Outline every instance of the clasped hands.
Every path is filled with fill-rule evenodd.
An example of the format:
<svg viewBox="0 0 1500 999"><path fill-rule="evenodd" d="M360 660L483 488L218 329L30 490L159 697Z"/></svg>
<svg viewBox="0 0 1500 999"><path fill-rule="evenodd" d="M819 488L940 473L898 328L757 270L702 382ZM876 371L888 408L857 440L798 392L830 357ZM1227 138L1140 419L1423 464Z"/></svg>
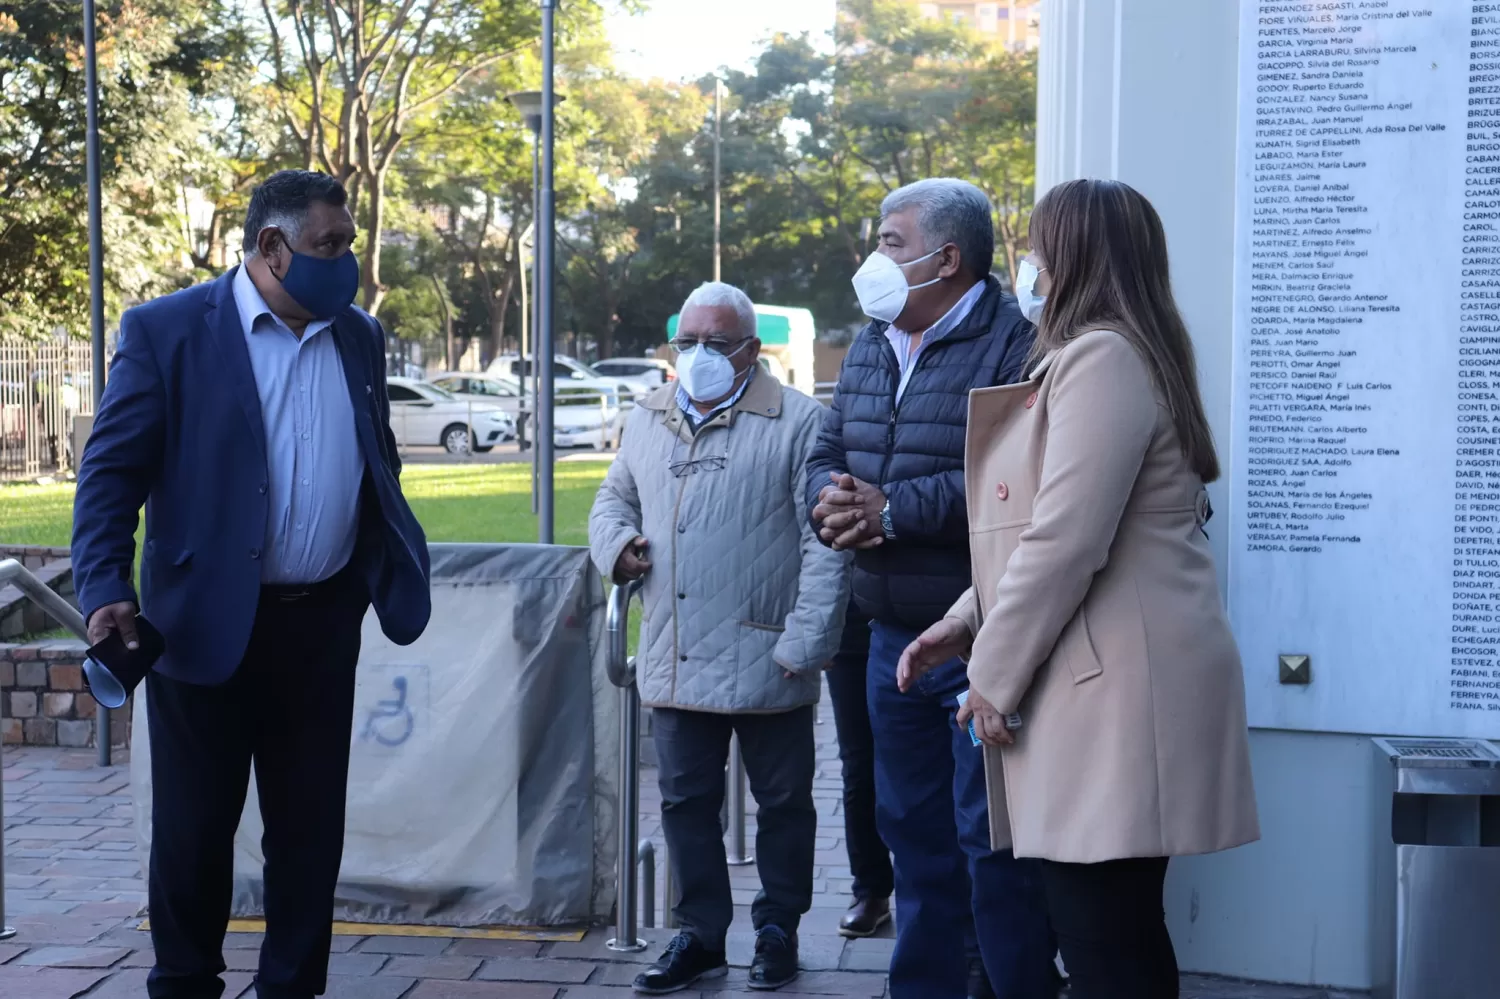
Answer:
<svg viewBox="0 0 1500 999"><path fill-rule="evenodd" d="M955 618L944 618L919 635L903 652L897 665L897 684L902 693L908 692L921 676L962 654L973 644L973 635L968 625ZM971 686L965 702L958 711L955 722L962 727L973 721L975 732L982 743L991 746L1006 746L1014 744L1014 734L1006 727L1003 715Z"/></svg>
<svg viewBox="0 0 1500 999"><path fill-rule="evenodd" d="M880 489L847 473L830 473L831 484L822 489L812 515L818 526L821 540L837 551L874 548L885 542L880 516L886 504L886 497Z"/></svg>

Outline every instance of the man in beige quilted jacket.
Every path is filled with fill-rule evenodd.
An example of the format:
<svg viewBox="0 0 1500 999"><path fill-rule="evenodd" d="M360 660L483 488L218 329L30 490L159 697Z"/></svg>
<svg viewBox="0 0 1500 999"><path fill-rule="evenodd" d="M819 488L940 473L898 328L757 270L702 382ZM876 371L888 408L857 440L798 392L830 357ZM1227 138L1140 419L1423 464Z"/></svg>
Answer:
<svg viewBox="0 0 1500 999"><path fill-rule="evenodd" d="M751 791L758 803L756 854L763 889L751 907L757 943L748 983L753 990L775 990L797 977L797 925L811 905L817 818L813 800L815 707L821 692L821 673L838 649L847 596L848 554L826 548L812 532L805 502L806 462L822 422L822 406L759 369L756 312L743 291L713 282L696 289L683 306L674 338L678 380L658 390L632 411L621 449L597 496L590 519L590 540L596 565L618 583L643 579L644 617L636 670L643 703L652 707L665 835L680 894L674 910L682 930L660 959L634 981L638 994L668 994L726 974L725 939L734 912L720 820L730 736L738 734Z"/></svg>

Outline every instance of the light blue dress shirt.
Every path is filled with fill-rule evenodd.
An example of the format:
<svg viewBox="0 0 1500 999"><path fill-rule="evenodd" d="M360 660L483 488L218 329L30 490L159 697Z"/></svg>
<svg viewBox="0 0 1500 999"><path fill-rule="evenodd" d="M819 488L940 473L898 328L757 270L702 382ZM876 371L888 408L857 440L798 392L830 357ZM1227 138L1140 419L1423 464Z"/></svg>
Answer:
<svg viewBox="0 0 1500 999"><path fill-rule="evenodd" d="M899 403L922 351L933 342L959 326L973 309L985 291L986 282L979 280L943 317L921 334L920 341L913 351L911 344L912 333L900 330L892 323L887 329L886 335L894 350L900 367L900 378L896 398Z"/></svg>
<svg viewBox="0 0 1500 999"><path fill-rule="evenodd" d="M234 278L233 290L260 399L266 440L269 512L262 562L262 583L305 584L323 581L344 568L353 553L358 523L358 501L366 464L356 436L353 405L329 320L309 323L300 339L271 312L243 265Z"/></svg>

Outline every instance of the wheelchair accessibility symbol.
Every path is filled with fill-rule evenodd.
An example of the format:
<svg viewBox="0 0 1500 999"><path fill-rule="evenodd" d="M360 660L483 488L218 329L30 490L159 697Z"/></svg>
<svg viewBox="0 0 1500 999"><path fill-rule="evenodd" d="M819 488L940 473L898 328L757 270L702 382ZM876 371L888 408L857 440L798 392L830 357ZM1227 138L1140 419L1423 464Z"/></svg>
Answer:
<svg viewBox="0 0 1500 999"><path fill-rule="evenodd" d="M417 726L417 716L414 711L415 694L425 691L426 667L402 667L388 666L375 668L388 677L388 684L384 684L385 677L371 684L380 692L380 699L365 710L365 718L360 738L387 747L400 747L411 738Z"/></svg>

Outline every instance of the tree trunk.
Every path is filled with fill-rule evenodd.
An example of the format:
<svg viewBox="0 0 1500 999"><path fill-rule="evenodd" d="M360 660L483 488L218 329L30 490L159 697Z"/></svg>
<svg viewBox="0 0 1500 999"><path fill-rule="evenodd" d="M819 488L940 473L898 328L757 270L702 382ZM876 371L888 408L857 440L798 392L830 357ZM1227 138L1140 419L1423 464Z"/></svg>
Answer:
<svg viewBox="0 0 1500 999"><path fill-rule="evenodd" d="M449 372L457 369L457 357L452 316L442 284L436 274L429 274L441 311L444 330L445 356L445 367Z"/></svg>
<svg viewBox="0 0 1500 999"><path fill-rule="evenodd" d="M492 340L495 357L505 352L505 336L507 329L506 319L510 302L515 289L515 269L507 266L505 276L501 283L491 304L492 328ZM519 353L519 342L516 349Z"/></svg>
<svg viewBox="0 0 1500 999"><path fill-rule="evenodd" d="M377 315L387 289L380 282L380 264L383 229L385 176L383 172L377 172L368 176L367 192L369 208L364 261L362 269L364 308L372 316Z"/></svg>

